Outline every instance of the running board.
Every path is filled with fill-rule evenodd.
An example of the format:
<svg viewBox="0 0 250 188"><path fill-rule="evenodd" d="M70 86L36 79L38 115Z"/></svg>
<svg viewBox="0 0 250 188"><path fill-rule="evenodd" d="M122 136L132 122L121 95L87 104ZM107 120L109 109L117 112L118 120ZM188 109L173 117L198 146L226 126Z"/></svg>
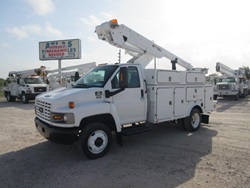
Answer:
<svg viewBox="0 0 250 188"><path fill-rule="evenodd" d="M126 136L128 136L141 133L146 132L152 130L152 128L145 125L147 124L144 123L142 124L136 125L132 125L127 127L123 127L122 130L122 134Z"/></svg>

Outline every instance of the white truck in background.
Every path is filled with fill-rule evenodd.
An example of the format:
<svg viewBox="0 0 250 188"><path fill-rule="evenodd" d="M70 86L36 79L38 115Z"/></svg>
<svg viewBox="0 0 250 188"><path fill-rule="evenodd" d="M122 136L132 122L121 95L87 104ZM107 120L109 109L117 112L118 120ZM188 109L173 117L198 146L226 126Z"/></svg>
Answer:
<svg viewBox="0 0 250 188"><path fill-rule="evenodd" d="M49 90L49 86L43 81L45 80L47 74L44 66L41 66L41 68L33 69L18 71L10 71L7 79L7 83L4 88L4 93L6 98L8 102L12 102L16 100L16 99L20 99L24 103L28 103L30 99L31 100L34 100L36 96L40 94Z"/></svg>
<svg viewBox="0 0 250 188"><path fill-rule="evenodd" d="M248 94L250 94L250 80L247 80L248 90Z"/></svg>
<svg viewBox="0 0 250 188"><path fill-rule="evenodd" d="M71 87L79 78L85 74L91 69L97 66L95 62L90 62L92 63L87 63L76 65L65 67L60 69L50 70L47 71L48 75L47 74L48 83L50 87L51 90L62 87Z"/></svg>
<svg viewBox="0 0 250 188"><path fill-rule="evenodd" d="M214 89L214 100L216 100L218 96L223 97L230 97L235 99L233 100L238 100L239 97L244 97L248 95L248 88L246 80L244 77L244 69L242 69L234 70L227 66L219 62L217 62L216 65L216 71L222 74L223 75L217 78L216 77L216 81Z"/></svg>
<svg viewBox="0 0 250 188"><path fill-rule="evenodd" d="M124 25L119 25L115 19L95 27L98 38L120 48L127 50L132 57L127 63L97 66L77 81L72 88L65 88L48 92L37 97L35 103L35 111L36 115L35 122L36 127L39 133L47 139L53 142L67 144L71 144L76 141L81 151L90 159L95 159L104 156L110 147L112 140L112 132L115 132L118 144L123 145L122 136L134 134L150 130L150 123L156 124L169 121L179 123L188 131L197 131L202 123L209 123L209 114L214 110L215 104L213 101L213 86L210 84L205 84L205 75L208 69L198 68L194 68L188 63ZM162 57L164 57L170 60L172 64L172 70L165 70L154 68L144 68L152 61ZM184 71L176 71L176 63L187 69Z"/></svg>

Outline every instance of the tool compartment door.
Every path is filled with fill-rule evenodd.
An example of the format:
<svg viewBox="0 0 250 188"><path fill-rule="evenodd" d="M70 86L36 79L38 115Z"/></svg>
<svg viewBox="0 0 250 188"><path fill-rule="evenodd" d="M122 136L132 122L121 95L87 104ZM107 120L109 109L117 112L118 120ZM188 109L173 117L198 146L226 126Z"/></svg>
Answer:
<svg viewBox="0 0 250 188"><path fill-rule="evenodd" d="M204 87L187 87L186 92L187 96L186 94L186 99L188 102L193 101L200 101L204 100Z"/></svg>
<svg viewBox="0 0 250 188"><path fill-rule="evenodd" d="M206 111L209 111L214 110L213 94L213 86L208 86L206 87L205 88L205 103L204 107Z"/></svg>
<svg viewBox="0 0 250 188"><path fill-rule="evenodd" d="M185 114L185 88L175 88L174 91L174 115L175 117L184 116Z"/></svg>
<svg viewBox="0 0 250 188"><path fill-rule="evenodd" d="M170 88L158 88L156 94L156 117L158 121L167 120L172 118L173 116L173 89L172 87Z"/></svg>

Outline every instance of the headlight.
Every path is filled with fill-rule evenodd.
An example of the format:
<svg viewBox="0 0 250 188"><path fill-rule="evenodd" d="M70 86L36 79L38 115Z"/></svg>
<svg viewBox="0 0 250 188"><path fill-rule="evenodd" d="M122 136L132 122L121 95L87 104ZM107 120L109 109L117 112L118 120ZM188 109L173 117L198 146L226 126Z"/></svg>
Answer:
<svg viewBox="0 0 250 188"><path fill-rule="evenodd" d="M231 90L237 90L236 85L234 83L231 88Z"/></svg>
<svg viewBox="0 0 250 188"><path fill-rule="evenodd" d="M32 93L32 92L29 88L28 90L27 88L26 93Z"/></svg>
<svg viewBox="0 0 250 188"><path fill-rule="evenodd" d="M75 122L74 114L72 113L68 113L64 114L60 113L55 113L51 112L50 117L51 122L61 123L70 124L74 124Z"/></svg>

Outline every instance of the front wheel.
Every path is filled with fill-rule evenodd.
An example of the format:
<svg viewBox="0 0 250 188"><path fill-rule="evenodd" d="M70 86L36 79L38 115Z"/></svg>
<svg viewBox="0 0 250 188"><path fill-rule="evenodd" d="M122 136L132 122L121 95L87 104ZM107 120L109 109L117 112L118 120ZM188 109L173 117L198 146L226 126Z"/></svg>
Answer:
<svg viewBox="0 0 250 188"><path fill-rule="evenodd" d="M105 124L99 123L90 123L83 129L81 133L78 141L78 145L81 152L91 159L96 159L102 157L106 154L110 147L112 142L112 135L110 130Z"/></svg>
<svg viewBox="0 0 250 188"><path fill-rule="evenodd" d="M213 95L213 100L217 100L218 95Z"/></svg>
<svg viewBox="0 0 250 188"><path fill-rule="evenodd" d="M190 115L191 116L189 116L184 119L184 128L188 131L197 131L199 128L201 124L201 114L199 110L194 108L191 112Z"/></svg>
<svg viewBox="0 0 250 188"><path fill-rule="evenodd" d="M237 101L239 98L239 93L238 93L234 96L234 100Z"/></svg>

